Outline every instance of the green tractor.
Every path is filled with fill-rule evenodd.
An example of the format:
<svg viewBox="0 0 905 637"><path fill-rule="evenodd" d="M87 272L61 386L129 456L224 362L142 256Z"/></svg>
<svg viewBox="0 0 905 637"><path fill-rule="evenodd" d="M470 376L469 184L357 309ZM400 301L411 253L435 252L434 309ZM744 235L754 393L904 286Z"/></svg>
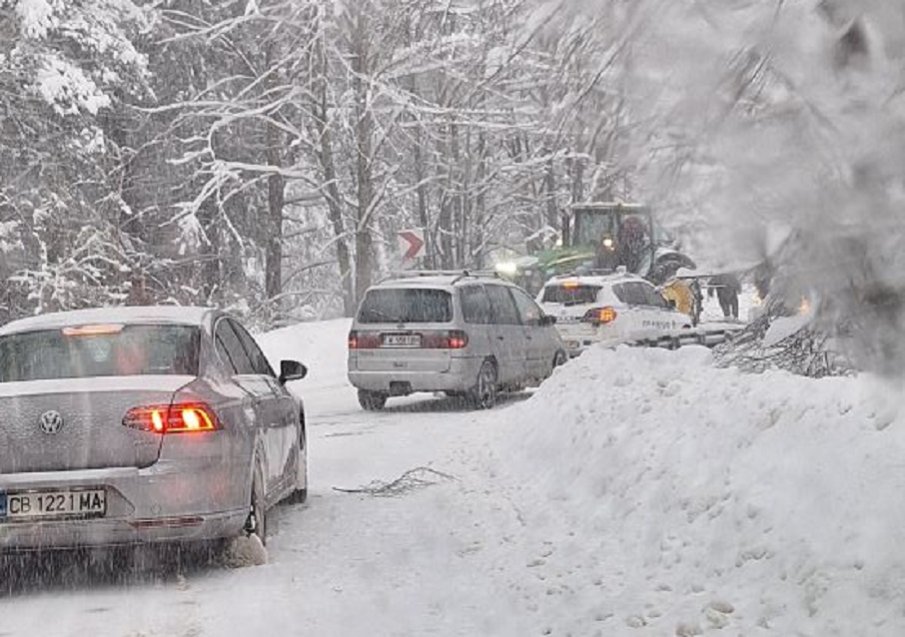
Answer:
<svg viewBox="0 0 905 637"><path fill-rule="evenodd" d="M614 203L585 203L572 205L563 215L560 239L556 246L516 260L498 265L499 272L535 294L551 276L586 271L615 271L621 268L660 284L674 276L680 268L695 269L695 263L680 251L679 242L656 223L649 207L636 204Z"/></svg>

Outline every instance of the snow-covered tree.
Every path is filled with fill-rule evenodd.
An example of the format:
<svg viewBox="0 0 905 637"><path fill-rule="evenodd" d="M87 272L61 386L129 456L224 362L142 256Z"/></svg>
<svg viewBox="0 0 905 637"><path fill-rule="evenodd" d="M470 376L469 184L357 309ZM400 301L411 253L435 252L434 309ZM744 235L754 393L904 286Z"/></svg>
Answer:
<svg viewBox="0 0 905 637"><path fill-rule="evenodd" d="M63 308L121 299L126 294L132 260L122 220L132 214L121 197L121 149L115 140L123 97L143 94L148 78L145 57L138 52L133 42L149 27L151 17L128 0L3 0L0 4L0 113L0 230L5 261L1 270L7 315L54 308Z"/></svg>

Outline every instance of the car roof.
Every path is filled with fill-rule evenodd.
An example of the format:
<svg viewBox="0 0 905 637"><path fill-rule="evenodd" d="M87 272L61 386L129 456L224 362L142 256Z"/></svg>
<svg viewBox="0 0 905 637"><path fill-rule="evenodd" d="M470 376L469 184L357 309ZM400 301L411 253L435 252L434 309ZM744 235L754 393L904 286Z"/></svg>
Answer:
<svg viewBox="0 0 905 637"><path fill-rule="evenodd" d="M637 275L626 273L612 273L614 274L584 275L561 275L553 277L546 282L544 286L560 285L566 282L573 282L579 285L599 285L603 286L629 282L640 282L652 285L649 281Z"/></svg>
<svg viewBox="0 0 905 637"><path fill-rule="evenodd" d="M206 307L182 306L119 306L48 313L13 321L0 328L0 335L70 326L112 323L163 323L199 326L203 325L215 309Z"/></svg>
<svg viewBox="0 0 905 637"><path fill-rule="evenodd" d="M372 289L387 288L452 288L457 285L462 284L481 282L488 282L506 285L513 285L512 283L497 277L460 274L440 274L432 275L402 277L398 277L386 280L374 285Z"/></svg>

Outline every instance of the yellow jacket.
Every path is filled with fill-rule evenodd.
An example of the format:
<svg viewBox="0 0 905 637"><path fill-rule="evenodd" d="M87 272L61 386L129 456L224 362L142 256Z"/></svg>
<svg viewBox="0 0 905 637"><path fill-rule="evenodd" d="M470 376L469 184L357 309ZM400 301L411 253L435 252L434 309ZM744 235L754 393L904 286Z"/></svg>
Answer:
<svg viewBox="0 0 905 637"><path fill-rule="evenodd" d="M689 284L683 280L673 279L663 286L661 290L662 296L668 301L674 301L677 310L690 316L693 314L694 302L694 295Z"/></svg>

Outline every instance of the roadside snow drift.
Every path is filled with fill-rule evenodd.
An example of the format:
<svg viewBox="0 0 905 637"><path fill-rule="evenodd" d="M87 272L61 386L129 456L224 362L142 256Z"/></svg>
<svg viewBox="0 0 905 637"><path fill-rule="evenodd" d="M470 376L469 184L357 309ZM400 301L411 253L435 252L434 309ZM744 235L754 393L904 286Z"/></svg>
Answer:
<svg viewBox="0 0 905 637"><path fill-rule="evenodd" d="M538 585L546 587L550 607L536 609L549 620L549 634L599 635L697 635L720 629L730 635L904 635L905 626L905 424L896 418L895 403L903 394L900 388L883 387L870 379L807 379L777 372L754 376L712 367L708 350L694 347L672 352L648 349L592 350L559 371L528 401L506 412L508 427L491 463L508 483L531 542L543 548L531 563Z"/></svg>

